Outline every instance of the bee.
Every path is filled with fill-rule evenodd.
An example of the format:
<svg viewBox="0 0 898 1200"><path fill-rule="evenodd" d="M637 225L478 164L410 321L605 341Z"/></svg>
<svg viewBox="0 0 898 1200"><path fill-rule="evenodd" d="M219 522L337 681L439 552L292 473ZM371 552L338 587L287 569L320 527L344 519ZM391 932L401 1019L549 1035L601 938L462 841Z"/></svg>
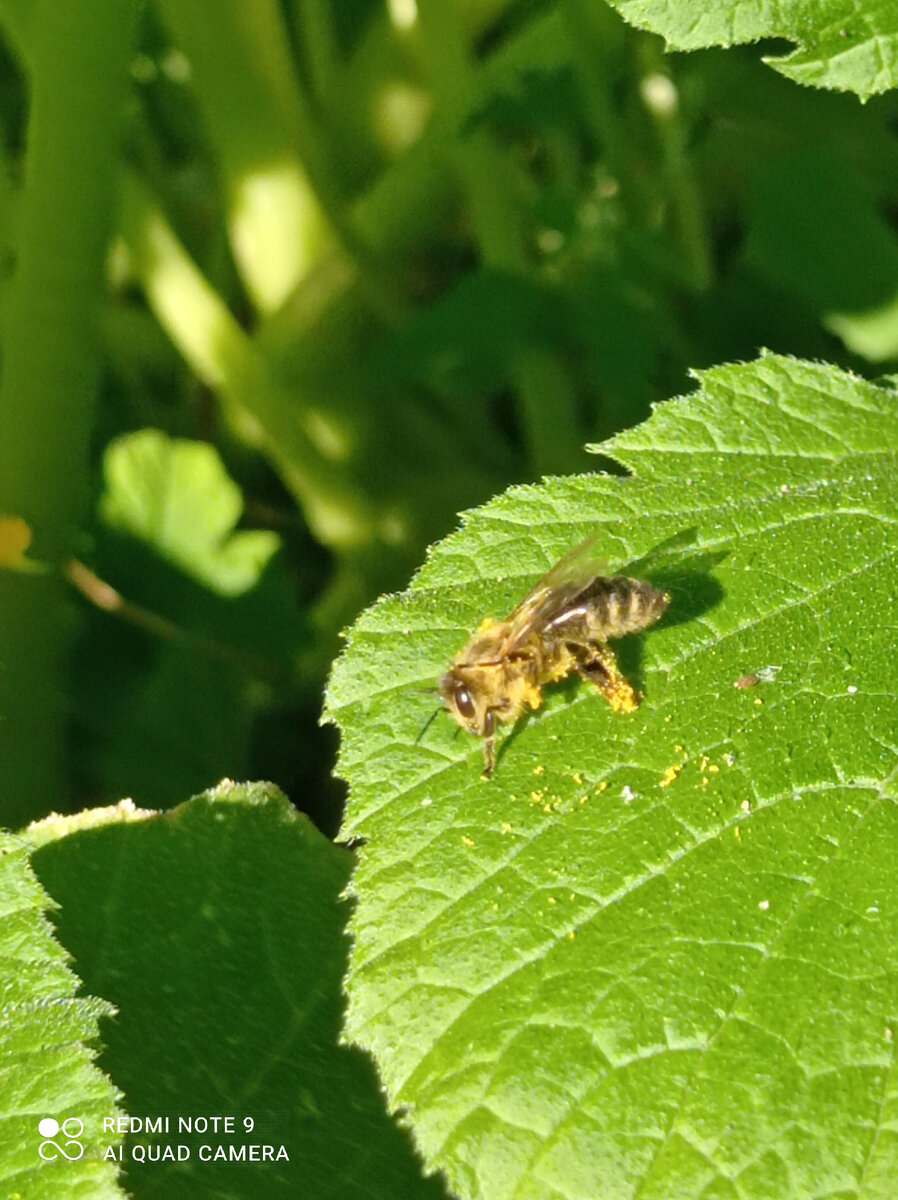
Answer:
<svg viewBox="0 0 898 1200"><path fill-rule="evenodd" d="M498 724L515 722L527 709L536 710L542 705L542 688L575 672L595 686L617 712L631 713L638 707L639 697L619 670L608 640L644 630L656 622L667 608L671 597L647 582L620 575L604 575L593 551L598 536L593 535L577 546L547 573L504 621L485 621L453 662L437 686L444 705L461 728L484 739L486 778L495 769L495 738Z"/></svg>

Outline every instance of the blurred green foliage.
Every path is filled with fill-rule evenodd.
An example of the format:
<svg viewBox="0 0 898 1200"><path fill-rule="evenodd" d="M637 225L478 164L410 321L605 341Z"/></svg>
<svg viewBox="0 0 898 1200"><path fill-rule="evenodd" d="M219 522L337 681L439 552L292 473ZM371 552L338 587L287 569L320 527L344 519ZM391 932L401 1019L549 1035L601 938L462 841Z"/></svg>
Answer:
<svg viewBox="0 0 898 1200"><path fill-rule="evenodd" d="M759 346L868 371L898 356L895 292L896 100L808 92L769 70L758 47L664 56L660 39L633 30L598 0L396 0L342 5L329 0L220 0L214 5L83 0L60 6L0 3L0 244L4 279L0 311L0 516L24 517L35 535L30 555L51 571L0 574L0 771L5 779L0 823L15 826L46 811L133 796L144 805L167 805L228 775L272 778L329 833L340 818L332 730L317 728L323 683L343 627L381 591L402 586L428 544L452 529L459 509L483 502L512 482L587 468L583 446L644 420L653 402L685 390L687 368L754 357ZM210 496L202 451L156 482L153 529L171 520L178 549L122 516L107 483L119 439L131 436L214 446L219 496ZM239 594L218 585L214 570L251 531L271 551ZM145 463L134 484L149 488Z"/></svg>

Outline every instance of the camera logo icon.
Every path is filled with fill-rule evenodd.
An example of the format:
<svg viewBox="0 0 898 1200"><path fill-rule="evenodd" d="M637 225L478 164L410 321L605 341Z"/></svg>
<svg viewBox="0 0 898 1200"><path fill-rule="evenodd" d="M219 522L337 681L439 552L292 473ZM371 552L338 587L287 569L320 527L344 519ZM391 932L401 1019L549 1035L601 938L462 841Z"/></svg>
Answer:
<svg viewBox="0 0 898 1200"><path fill-rule="evenodd" d="M47 1117L39 1122L38 1131L45 1140L40 1144L38 1151L40 1157L46 1161L51 1161L60 1157L73 1161L79 1160L84 1152L84 1145L79 1141L84 1129L83 1121L76 1117L68 1117L60 1124L55 1118Z"/></svg>

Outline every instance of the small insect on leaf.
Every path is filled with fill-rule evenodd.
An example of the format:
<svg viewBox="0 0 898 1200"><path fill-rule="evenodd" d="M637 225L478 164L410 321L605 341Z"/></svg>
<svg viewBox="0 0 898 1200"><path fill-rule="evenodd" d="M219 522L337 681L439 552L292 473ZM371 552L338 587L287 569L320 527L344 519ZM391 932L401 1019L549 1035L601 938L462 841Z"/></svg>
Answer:
<svg viewBox="0 0 898 1200"><path fill-rule="evenodd" d="M740 676L733 684L736 689L744 690L752 688L761 683L771 683L775 681L777 675L782 668L778 666L771 665L760 669L755 673L751 673Z"/></svg>
<svg viewBox="0 0 898 1200"><path fill-rule="evenodd" d="M616 712L633 712L638 706L638 696L620 671L607 641L646 629L662 617L671 597L648 582L620 575L607 576L593 553L597 539L593 535L577 546L544 576L504 621L484 623L463 649L440 681L439 691L448 711L461 728L484 739L486 777L495 769L495 737L498 724L515 722L527 709L536 710L541 706L543 686L561 680L574 671L597 688Z"/></svg>

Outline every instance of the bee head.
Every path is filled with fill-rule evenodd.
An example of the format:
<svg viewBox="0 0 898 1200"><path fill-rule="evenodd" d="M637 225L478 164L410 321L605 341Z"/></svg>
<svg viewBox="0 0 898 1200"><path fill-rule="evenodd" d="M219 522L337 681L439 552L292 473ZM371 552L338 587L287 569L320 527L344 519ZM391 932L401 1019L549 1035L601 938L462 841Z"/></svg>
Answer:
<svg viewBox="0 0 898 1200"><path fill-rule="evenodd" d="M467 678L461 669L454 667L439 682L439 693L447 709L454 719L463 729L483 737L491 733L493 721L488 704L488 699L483 690L476 687L474 680Z"/></svg>

